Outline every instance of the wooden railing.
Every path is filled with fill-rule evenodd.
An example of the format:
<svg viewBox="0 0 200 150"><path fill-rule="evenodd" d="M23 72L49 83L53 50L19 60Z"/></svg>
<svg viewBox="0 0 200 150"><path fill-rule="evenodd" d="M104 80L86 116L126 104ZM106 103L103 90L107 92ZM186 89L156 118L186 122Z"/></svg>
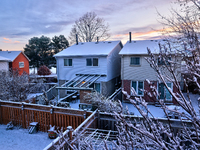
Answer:
<svg viewBox="0 0 200 150"><path fill-rule="evenodd" d="M68 126L72 126L73 129L76 129L86 118L92 114L92 112L88 112L86 111L68 108L64 108L52 106L47 106L34 104L15 102L0 101L0 124L6 124L12 121L14 125L19 125L23 127L24 128L28 128L31 122L38 122L39 124L39 130L45 132L47 132L50 127L50 125L55 126L56 129L61 129L62 127L64 131L66 130Z"/></svg>
<svg viewBox="0 0 200 150"><path fill-rule="evenodd" d="M91 115L74 130L70 126L66 128L68 129L58 137L52 142L43 149L46 150L53 150L57 149L58 145L59 147L59 149L68 149L65 147L71 148L69 149L73 149L72 144L76 141L79 136L76 136L81 134L89 127L97 128L96 127L97 110L95 110Z"/></svg>

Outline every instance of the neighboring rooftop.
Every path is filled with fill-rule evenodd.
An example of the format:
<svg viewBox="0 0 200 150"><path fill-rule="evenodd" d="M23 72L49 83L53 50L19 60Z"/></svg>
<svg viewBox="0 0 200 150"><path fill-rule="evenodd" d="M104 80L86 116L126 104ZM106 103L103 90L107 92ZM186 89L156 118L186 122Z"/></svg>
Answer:
<svg viewBox="0 0 200 150"><path fill-rule="evenodd" d="M0 51L0 56L4 57L11 60L11 61L15 61L13 60L22 52L20 51Z"/></svg>
<svg viewBox="0 0 200 150"><path fill-rule="evenodd" d="M130 41L132 42L127 41L127 42L122 49L119 54L122 55L137 54L148 54L147 49L147 47L151 49L150 50L154 53L158 52L159 50L159 45L158 45L161 40L141 40L137 41Z"/></svg>
<svg viewBox="0 0 200 150"><path fill-rule="evenodd" d="M2 62L3 61L10 62L11 60L7 58L0 56L0 61Z"/></svg>
<svg viewBox="0 0 200 150"><path fill-rule="evenodd" d="M71 56L96 56L103 55L105 56L109 54L119 43L122 48L122 46L121 41L103 41L99 42L90 42L78 43L78 45L75 44L54 55L54 57Z"/></svg>

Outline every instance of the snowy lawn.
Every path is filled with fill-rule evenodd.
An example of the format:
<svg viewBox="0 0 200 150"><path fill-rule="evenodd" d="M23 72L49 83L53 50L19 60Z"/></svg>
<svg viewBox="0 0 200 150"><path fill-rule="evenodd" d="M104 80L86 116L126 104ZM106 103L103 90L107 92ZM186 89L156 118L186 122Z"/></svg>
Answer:
<svg viewBox="0 0 200 150"><path fill-rule="evenodd" d="M39 132L33 134L29 134L28 131L28 129L19 129L16 127L15 126L13 130L6 130L6 125L0 125L0 149L3 150L40 150L44 149L47 145L51 143L53 140L48 138L48 133L42 132L39 131Z"/></svg>
<svg viewBox="0 0 200 150"><path fill-rule="evenodd" d="M158 107L157 107L154 105L148 105L148 107L150 111L154 117L165 117L165 115L162 108ZM189 95L192 102L193 106L197 113L198 114L199 114L198 101L198 99L200 96L199 94L194 94L190 93ZM133 107L135 106L130 103L122 103L122 104L124 108L128 107L129 112L132 113L137 116L141 116L141 115L137 109L138 108ZM179 112L185 112L181 107L177 107L179 108ZM170 109L174 107L176 105L167 105ZM186 96L184 97L188 97L186 95L186 93L182 93Z"/></svg>

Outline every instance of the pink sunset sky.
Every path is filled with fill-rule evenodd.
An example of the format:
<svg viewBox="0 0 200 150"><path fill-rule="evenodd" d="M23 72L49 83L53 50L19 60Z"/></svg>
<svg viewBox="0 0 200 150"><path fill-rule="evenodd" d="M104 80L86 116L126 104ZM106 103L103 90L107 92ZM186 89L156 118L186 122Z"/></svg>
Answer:
<svg viewBox="0 0 200 150"><path fill-rule="evenodd" d="M111 36L108 40L121 40L123 44L129 39L128 34L130 32L132 32L132 40L156 39L160 38L160 30L164 27L159 22L159 16L157 15L157 11L166 16L170 16L170 11L171 7L176 7L176 4L172 3L176 0L25 0L1 0L0 3L0 49L5 50L23 50L29 39L33 37L39 37L43 35L51 38L56 35L63 35L68 38L72 26L77 19L87 12L95 12L99 17L104 18L105 22L109 24Z"/></svg>

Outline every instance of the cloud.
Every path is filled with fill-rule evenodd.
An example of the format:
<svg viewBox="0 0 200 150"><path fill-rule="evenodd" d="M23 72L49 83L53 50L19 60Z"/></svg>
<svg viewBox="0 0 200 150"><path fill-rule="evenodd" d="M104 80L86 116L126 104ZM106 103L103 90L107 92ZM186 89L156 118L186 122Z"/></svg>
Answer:
<svg viewBox="0 0 200 150"><path fill-rule="evenodd" d="M9 41L11 40L8 38L3 38L4 40Z"/></svg>
<svg viewBox="0 0 200 150"><path fill-rule="evenodd" d="M45 0L41 1L37 0L31 1L23 1L4 0L0 1L0 11L1 9L0 18L1 21L0 28L4 30L0 30L0 36L7 36L11 37L32 35L39 34L45 34L50 33L61 32L66 26L71 25L74 21L73 17L71 12L67 11L67 5L60 3L62 0L58 2L54 0L52 0L50 4L49 1ZM47 28L45 27L50 26Z"/></svg>
<svg viewBox="0 0 200 150"><path fill-rule="evenodd" d="M22 42L19 41L12 41L11 39L7 38L4 37L3 39L3 43L18 44Z"/></svg>

